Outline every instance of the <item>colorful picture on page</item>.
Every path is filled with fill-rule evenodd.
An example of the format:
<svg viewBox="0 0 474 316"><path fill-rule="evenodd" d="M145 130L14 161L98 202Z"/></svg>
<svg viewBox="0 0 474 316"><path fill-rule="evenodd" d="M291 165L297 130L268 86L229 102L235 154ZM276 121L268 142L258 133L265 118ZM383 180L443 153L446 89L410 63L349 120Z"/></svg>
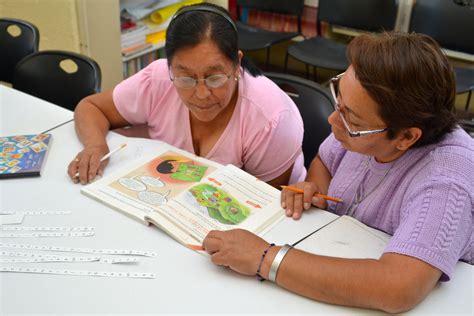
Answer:
<svg viewBox="0 0 474 316"><path fill-rule="evenodd" d="M193 201L189 201L193 204L196 202L207 210L208 216L223 224L230 225L236 225L242 223L251 213L250 208L242 204L235 198L223 190L211 184L203 183L204 184L199 184L191 188L187 197L192 196Z"/></svg>
<svg viewBox="0 0 474 316"><path fill-rule="evenodd" d="M170 151L154 159L142 166L125 175L109 184L110 187L132 198L152 206L157 207L166 204L168 200L187 189L194 184L200 181L206 175L215 170L215 168L204 164Z"/></svg>

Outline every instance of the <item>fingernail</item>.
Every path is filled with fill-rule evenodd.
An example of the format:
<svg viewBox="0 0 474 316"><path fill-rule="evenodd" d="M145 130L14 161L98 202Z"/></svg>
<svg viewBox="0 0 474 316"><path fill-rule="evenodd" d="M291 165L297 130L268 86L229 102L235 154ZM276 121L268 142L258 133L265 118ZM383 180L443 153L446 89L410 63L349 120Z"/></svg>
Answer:
<svg viewBox="0 0 474 316"><path fill-rule="evenodd" d="M319 198L317 197L313 197L312 199L312 203L315 204L317 204L319 202Z"/></svg>
<svg viewBox="0 0 474 316"><path fill-rule="evenodd" d="M309 209L310 205L310 203L304 203L304 208L305 210Z"/></svg>
<svg viewBox="0 0 474 316"><path fill-rule="evenodd" d="M292 214L292 212L289 208L286 212L287 217L288 216L291 216Z"/></svg>
<svg viewBox="0 0 474 316"><path fill-rule="evenodd" d="M286 208L286 203L284 202L281 203L282 208Z"/></svg>

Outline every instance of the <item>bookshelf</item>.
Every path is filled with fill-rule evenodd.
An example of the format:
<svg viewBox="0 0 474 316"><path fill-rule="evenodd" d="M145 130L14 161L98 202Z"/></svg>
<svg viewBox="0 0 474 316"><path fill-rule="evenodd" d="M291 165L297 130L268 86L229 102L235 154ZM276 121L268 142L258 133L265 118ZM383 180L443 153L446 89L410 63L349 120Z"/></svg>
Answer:
<svg viewBox="0 0 474 316"><path fill-rule="evenodd" d="M122 58L123 62L127 62L134 59L138 58L142 56L151 53L149 52L154 52L162 48L164 48L165 44L165 42L161 42L163 43L156 44L142 51L126 56Z"/></svg>
<svg viewBox="0 0 474 316"><path fill-rule="evenodd" d="M165 57L164 49L165 43L165 33L171 17L181 6L203 1L197 0L164 0L152 2L148 0L133 1L129 0L120 0L122 33L121 34L123 77L127 78L145 67L152 62L157 59Z"/></svg>
<svg viewBox="0 0 474 316"><path fill-rule="evenodd" d="M152 62L160 58L165 58L164 47L165 42L161 42L163 43L156 44L144 50L130 55L123 58L123 77L127 78L140 70L144 68Z"/></svg>
<svg viewBox="0 0 474 316"><path fill-rule="evenodd" d="M151 46L142 48L136 52L127 54L122 56L123 78L127 78L145 67L152 62L157 59L166 57L164 50L165 43L164 34L159 34L158 38L163 37L163 39L154 40ZM208 2L220 5L227 8L228 7L227 0L201 1L203 0L161 0L161 1L153 3L154 12L161 9L172 6L178 6L187 5L200 2ZM120 0L120 8L121 12L128 8L135 8L143 4L148 7L151 2L150 0ZM163 17L164 20L150 28L154 31L150 34L156 34L160 32L165 32L169 22L169 17ZM139 12L137 16L140 19L133 19L139 25L149 25L150 20L149 15L142 16ZM124 33L122 30L122 38ZM148 35L146 40L148 43Z"/></svg>

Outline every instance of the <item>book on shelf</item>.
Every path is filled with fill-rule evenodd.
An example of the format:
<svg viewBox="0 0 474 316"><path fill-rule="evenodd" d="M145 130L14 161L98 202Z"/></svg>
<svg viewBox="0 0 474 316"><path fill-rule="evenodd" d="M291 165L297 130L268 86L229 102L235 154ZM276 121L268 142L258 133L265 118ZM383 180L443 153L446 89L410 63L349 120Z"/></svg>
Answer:
<svg viewBox="0 0 474 316"><path fill-rule="evenodd" d="M122 7L121 20L122 31L121 38L121 43L123 60L123 76L126 78L134 74L156 59L163 57L163 53L158 51L164 46L166 31L173 16L177 10L184 6L203 2L203 0L183 0L181 1L149 1L146 3L123 3Z"/></svg>
<svg viewBox="0 0 474 316"><path fill-rule="evenodd" d="M182 2L181 0L151 0L144 2L135 2L122 6L122 15L125 17L135 21L140 20L147 17L151 14L160 9Z"/></svg>
<svg viewBox="0 0 474 316"><path fill-rule="evenodd" d="M47 154L51 144L51 134L35 134L31 135L19 135L0 137L0 179L20 177L31 177L40 176L42 168L46 159Z"/></svg>
<svg viewBox="0 0 474 316"><path fill-rule="evenodd" d="M131 46L122 48L122 54L124 57L128 57L134 54L136 54L144 51L152 47L152 44L146 43L141 43Z"/></svg>
<svg viewBox="0 0 474 316"><path fill-rule="evenodd" d="M135 28L129 29L121 34L121 44L122 48L142 43L145 43L146 37L149 31L148 27L145 25L137 25Z"/></svg>
<svg viewBox="0 0 474 316"><path fill-rule="evenodd" d="M154 61L161 58L165 58L164 46L164 42L162 42L150 46L138 52L128 54L123 57L123 77L127 78L145 67Z"/></svg>
<svg viewBox="0 0 474 316"><path fill-rule="evenodd" d="M225 230L237 228L245 229L261 235L286 216L280 205L280 191L240 169L232 165L222 165L163 143L153 158L149 156L135 161L126 167L118 169L82 189L82 193L97 200L130 217L146 224L152 224L160 228L181 243L194 249L201 244L208 232L212 230Z"/></svg>

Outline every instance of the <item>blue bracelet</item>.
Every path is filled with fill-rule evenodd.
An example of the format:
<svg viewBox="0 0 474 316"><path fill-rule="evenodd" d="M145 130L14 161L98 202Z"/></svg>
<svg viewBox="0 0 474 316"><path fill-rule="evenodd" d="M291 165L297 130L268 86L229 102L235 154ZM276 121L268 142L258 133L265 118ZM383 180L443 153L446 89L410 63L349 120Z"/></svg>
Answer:
<svg viewBox="0 0 474 316"><path fill-rule="evenodd" d="M272 242L267 249L262 253L261 259L259 264L258 267L256 275L257 279L261 282L265 281L265 278L261 276L260 271L262 265L265 257L267 253L271 247L275 246L274 242L273 244Z"/></svg>

